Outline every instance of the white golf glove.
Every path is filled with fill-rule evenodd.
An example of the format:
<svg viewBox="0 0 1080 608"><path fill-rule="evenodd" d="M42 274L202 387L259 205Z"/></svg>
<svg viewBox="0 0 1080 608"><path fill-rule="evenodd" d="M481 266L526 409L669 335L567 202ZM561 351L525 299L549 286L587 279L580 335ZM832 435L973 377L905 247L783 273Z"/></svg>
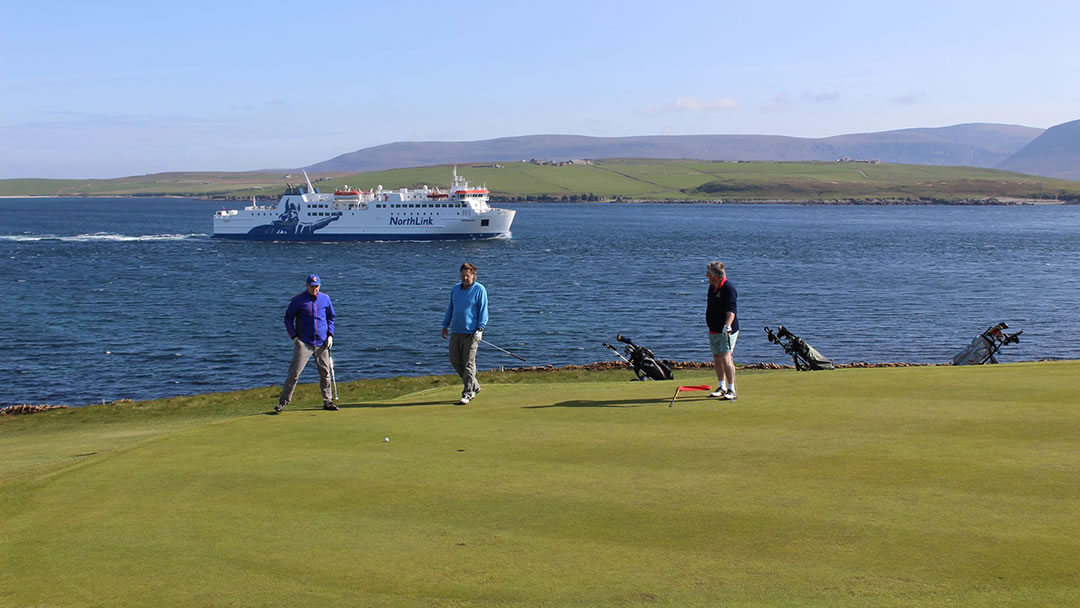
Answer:
<svg viewBox="0 0 1080 608"><path fill-rule="evenodd" d="M333 341L333 337L332 335L328 335L326 339L325 345L326 349L328 349L332 348Z"/></svg>
<svg viewBox="0 0 1080 608"><path fill-rule="evenodd" d="M478 328L474 334L474 341L479 343L482 339L483 334L483 330L479 329Z"/></svg>
<svg viewBox="0 0 1080 608"><path fill-rule="evenodd" d="M724 325L721 331L725 334L729 334L733 331L730 325Z"/></svg>

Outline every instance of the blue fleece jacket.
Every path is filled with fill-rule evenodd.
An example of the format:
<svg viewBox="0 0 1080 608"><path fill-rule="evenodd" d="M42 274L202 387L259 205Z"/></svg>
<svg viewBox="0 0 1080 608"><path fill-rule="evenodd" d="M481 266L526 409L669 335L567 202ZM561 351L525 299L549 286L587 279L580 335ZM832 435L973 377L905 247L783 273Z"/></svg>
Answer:
<svg viewBox="0 0 1080 608"><path fill-rule="evenodd" d="M451 291L450 301L444 315L443 327L449 329L450 333L464 333L471 334L484 329L488 321L488 306L486 290L482 284L475 282L467 289L463 289L460 283L454 286Z"/></svg>
<svg viewBox="0 0 1080 608"><path fill-rule="evenodd" d="M313 346L320 347L324 344L328 335L332 336L334 332L334 326L335 314L331 299L328 295L320 292L314 298L306 291L299 294L292 299L284 315L284 323L290 338L299 337L301 341Z"/></svg>

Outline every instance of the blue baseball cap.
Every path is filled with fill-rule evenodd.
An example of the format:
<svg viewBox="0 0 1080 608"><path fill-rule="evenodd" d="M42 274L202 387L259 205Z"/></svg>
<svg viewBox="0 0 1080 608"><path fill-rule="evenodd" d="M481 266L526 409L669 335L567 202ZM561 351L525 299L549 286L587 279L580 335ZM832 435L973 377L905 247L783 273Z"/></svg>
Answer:
<svg viewBox="0 0 1080 608"><path fill-rule="evenodd" d="M307 279L306 283L310 286L316 286L320 285L320 277L316 274L310 274Z"/></svg>

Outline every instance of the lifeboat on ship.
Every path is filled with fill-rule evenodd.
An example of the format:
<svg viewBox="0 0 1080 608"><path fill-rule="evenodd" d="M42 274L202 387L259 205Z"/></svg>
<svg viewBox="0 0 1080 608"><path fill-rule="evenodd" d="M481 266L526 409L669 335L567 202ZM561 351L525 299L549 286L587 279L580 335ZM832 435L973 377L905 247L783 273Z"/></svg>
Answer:
<svg viewBox="0 0 1080 608"><path fill-rule="evenodd" d="M361 197L361 192L357 189L351 189L346 185L344 188L336 190L334 193L335 202L359 202Z"/></svg>

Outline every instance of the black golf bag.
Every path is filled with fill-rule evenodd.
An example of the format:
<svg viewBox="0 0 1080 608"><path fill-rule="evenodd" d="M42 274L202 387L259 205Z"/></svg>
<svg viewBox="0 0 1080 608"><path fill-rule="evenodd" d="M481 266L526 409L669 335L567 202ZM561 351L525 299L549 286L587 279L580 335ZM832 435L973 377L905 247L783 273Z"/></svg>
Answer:
<svg viewBox="0 0 1080 608"><path fill-rule="evenodd" d="M1009 326L1004 322L1000 322L975 337L967 347L953 358L953 365L978 365L990 363L998 363L995 356L1002 346L1012 343L1019 343L1019 336L1023 333L1023 329L1011 334L1003 332Z"/></svg>
<svg viewBox="0 0 1080 608"><path fill-rule="evenodd" d="M636 376L636 380L670 380L674 377L668 364L657 359L651 350L634 344L632 340L619 334L617 337L617 341L625 344L625 356L619 352L615 346L606 343L602 344L612 351L623 360L630 364Z"/></svg>
<svg viewBox="0 0 1080 608"><path fill-rule="evenodd" d="M806 342L789 331L783 326L779 326L775 335L769 327L764 328L769 342L779 344L792 359L797 370L801 371L824 370L834 370L834 364Z"/></svg>

